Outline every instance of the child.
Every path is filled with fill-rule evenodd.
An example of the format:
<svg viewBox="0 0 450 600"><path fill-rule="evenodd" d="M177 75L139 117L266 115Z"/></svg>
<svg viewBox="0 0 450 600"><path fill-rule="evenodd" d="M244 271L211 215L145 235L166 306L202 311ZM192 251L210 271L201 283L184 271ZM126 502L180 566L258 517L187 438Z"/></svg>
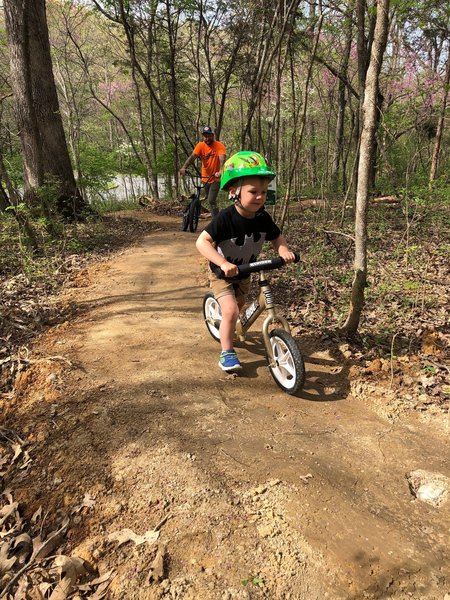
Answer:
<svg viewBox="0 0 450 600"><path fill-rule="evenodd" d="M221 308L222 318L219 331L222 351L220 355L219 366L225 372L242 368L233 346L233 342L235 327L239 314L244 305L250 285L250 277L240 280L229 279L238 274L238 265L254 262L260 252L265 241L270 241L277 252L287 263L293 262L295 256L289 249L286 241L278 227L264 208L269 183L275 176L275 172L267 166L265 159L258 152L242 151L233 155L225 162L220 184L221 189L228 190L230 199L235 203L220 212L198 237L196 244L198 251L215 265L220 266L227 279L219 279L211 272L209 277L212 290Z"/></svg>

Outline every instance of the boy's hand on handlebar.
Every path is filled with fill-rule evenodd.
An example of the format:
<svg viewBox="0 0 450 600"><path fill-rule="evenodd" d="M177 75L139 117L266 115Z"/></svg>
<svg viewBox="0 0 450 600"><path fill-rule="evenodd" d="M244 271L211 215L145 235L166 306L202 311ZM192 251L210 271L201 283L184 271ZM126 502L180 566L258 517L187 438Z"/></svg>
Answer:
<svg viewBox="0 0 450 600"><path fill-rule="evenodd" d="M182 176L185 176L186 172L186 168L182 168L179 170L179 174Z"/></svg>
<svg viewBox="0 0 450 600"><path fill-rule="evenodd" d="M219 266L224 273L226 277L230 278L231 277L237 276L239 272L238 267L232 263L228 262L223 263Z"/></svg>
<svg viewBox="0 0 450 600"><path fill-rule="evenodd" d="M288 264L294 262L296 258L296 256L293 252L286 250L284 250L280 249L279 254L284 260L286 264Z"/></svg>

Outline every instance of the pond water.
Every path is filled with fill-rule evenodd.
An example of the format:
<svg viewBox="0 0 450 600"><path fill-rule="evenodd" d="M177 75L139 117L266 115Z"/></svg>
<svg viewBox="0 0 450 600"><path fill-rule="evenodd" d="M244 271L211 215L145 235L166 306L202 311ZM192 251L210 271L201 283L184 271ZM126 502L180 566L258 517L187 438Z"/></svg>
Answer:
<svg viewBox="0 0 450 600"><path fill-rule="evenodd" d="M89 199L92 200L99 197L106 200L127 201L136 199L144 195L152 195L147 185L146 181L143 177L134 175L123 174L115 177L112 182L111 188L100 193L94 192L91 194L88 192ZM158 190L160 199L169 196L167 177L162 175L158 177ZM175 187L175 181L172 177L172 186Z"/></svg>

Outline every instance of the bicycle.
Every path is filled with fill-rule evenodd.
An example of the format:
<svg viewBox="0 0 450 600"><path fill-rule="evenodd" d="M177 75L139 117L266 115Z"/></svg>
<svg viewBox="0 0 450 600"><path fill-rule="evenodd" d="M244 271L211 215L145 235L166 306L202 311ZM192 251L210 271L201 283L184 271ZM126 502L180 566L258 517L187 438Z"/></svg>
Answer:
<svg viewBox="0 0 450 600"><path fill-rule="evenodd" d="M259 261L239 266L239 275L233 279L241 279L255 272L259 272L259 293L257 298L245 309L241 313L236 325L235 334L240 341L245 341L246 333L264 311L269 312L262 325L262 331L269 371L277 384L283 391L289 394L294 394L303 387L305 379L305 368L302 354L290 332L290 327L287 319L277 314L271 289L263 272L280 268L286 264L283 258L278 257L273 259ZM203 316L209 332L216 341L220 341L219 327L222 318L219 304L212 292L208 292L203 298ZM224 278L224 272L218 267L214 267L213 271L219 278ZM268 329L275 323L279 323L281 328ZM298 255L296 255L295 263L299 261Z"/></svg>
<svg viewBox="0 0 450 600"><path fill-rule="evenodd" d="M186 208L182 214L182 231L187 231L189 227L190 232L194 233L197 229L201 211L201 203L200 199L201 191L210 180L212 176L205 182L200 181L198 184L192 174L188 173L192 180L195 191L190 197L190 201Z"/></svg>

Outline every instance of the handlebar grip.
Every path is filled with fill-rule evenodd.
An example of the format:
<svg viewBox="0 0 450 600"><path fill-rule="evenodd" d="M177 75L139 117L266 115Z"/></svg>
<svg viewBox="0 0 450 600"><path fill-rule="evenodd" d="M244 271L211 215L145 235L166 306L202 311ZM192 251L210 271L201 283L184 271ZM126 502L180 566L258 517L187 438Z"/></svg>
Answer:
<svg viewBox="0 0 450 600"><path fill-rule="evenodd" d="M218 266L211 263L210 262L210 267L212 272L220 279L225 279L225 275L221 268Z"/></svg>
<svg viewBox="0 0 450 600"><path fill-rule="evenodd" d="M237 280L246 278L252 273L262 271L278 269L285 265L285 260L281 257L277 257L277 258L259 261L238 266L238 275L230 278L229 279ZM225 279L225 275L221 268L215 265L211 265L211 269L216 276L220 279ZM299 263L300 257L296 252L295 254L294 263Z"/></svg>

